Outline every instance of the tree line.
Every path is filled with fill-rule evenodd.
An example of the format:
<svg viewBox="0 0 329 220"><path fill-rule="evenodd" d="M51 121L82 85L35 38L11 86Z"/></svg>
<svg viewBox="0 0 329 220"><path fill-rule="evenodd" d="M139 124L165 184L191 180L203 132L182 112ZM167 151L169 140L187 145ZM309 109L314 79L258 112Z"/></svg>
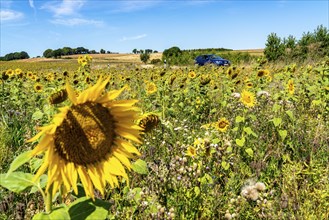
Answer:
<svg viewBox="0 0 329 220"><path fill-rule="evenodd" d="M26 59L30 58L30 57L27 52L23 51L19 52L17 52L6 54L5 56L1 57L0 58L1 61L8 61L13 60Z"/></svg>
<svg viewBox="0 0 329 220"><path fill-rule="evenodd" d="M62 47L64 48L54 49L56 50L50 49L46 49L43 53L43 57L48 58L59 58L62 56L80 54L105 54L105 53L109 54L118 53L116 52L106 51L103 49L102 49L98 52L95 50L90 50L86 48L82 47L73 48L69 47Z"/></svg>
<svg viewBox="0 0 329 220"><path fill-rule="evenodd" d="M290 62L291 60L302 61L309 59L318 59L325 56L329 56L329 32L327 28L320 24L313 32L304 32L301 38L298 41L295 36L290 35L285 38L280 38L276 33L272 33L268 35L264 50L264 54L268 61L276 61L280 60Z"/></svg>

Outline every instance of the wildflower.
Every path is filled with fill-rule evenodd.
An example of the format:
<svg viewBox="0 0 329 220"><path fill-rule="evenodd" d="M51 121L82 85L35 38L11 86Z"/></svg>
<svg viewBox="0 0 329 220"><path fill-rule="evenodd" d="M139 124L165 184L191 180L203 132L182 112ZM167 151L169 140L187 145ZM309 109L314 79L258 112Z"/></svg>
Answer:
<svg viewBox="0 0 329 220"><path fill-rule="evenodd" d="M50 82L54 80L55 78L55 77L54 73L50 72L51 73L48 73L46 77L47 81L51 81Z"/></svg>
<svg viewBox="0 0 329 220"><path fill-rule="evenodd" d="M202 85L200 86L204 86L210 83L211 81L211 79L209 78L210 77L205 76L201 77L200 83Z"/></svg>
<svg viewBox="0 0 329 220"><path fill-rule="evenodd" d="M233 67L229 67L227 70L227 75L230 76L232 76L230 75L234 72Z"/></svg>
<svg viewBox="0 0 329 220"><path fill-rule="evenodd" d="M260 70L257 72L257 76L261 78L261 77L266 76L268 76L270 72L268 71L270 70Z"/></svg>
<svg viewBox="0 0 329 220"><path fill-rule="evenodd" d="M261 182L256 182L258 183L255 183L254 187L259 191L264 191L266 188L265 184Z"/></svg>
<svg viewBox="0 0 329 220"><path fill-rule="evenodd" d="M43 91L43 85L39 83L35 83L37 84L34 84L34 89L35 91L40 93L41 92Z"/></svg>
<svg viewBox="0 0 329 220"><path fill-rule="evenodd" d="M231 94L231 96L235 98L240 98L241 96L241 94L239 93L235 93L237 92Z"/></svg>
<svg viewBox="0 0 329 220"><path fill-rule="evenodd" d="M52 104L58 104L65 101L67 99L68 95L67 91L65 90L67 89L63 89L59 91L52 94L51 95L49 98L49 102Z"/></svg>
<svg viewBox="0 0 329 220"><path fill-rule="evenodd" d="M15 74L18 75L22 74L22 70L20 68L16 68L15 70Z"/></svg>
<svg viewBox="0 0 329 220"><path fill-rule="evenodd" d="M255 189L253 185L247 185L243 187L241 191L241 195L246 198L255 201L257 200L259 196L259 192Z"/></svg>
<svg viewBox="0 0 329 220"><path fill-rule="evenodd" d="M192 146L189 146L186 152L186 155L191 157L195 157L197 152L196 153L196 148Z"/></svg>
<svg viewBox="0 0 329 220"><path fill-rule="evenodd" d="M240 101L247 107L252 107L254 106L256 102L255 95L252 93L246 90L244 90L241 94L241 96Z"/></svg>
<svg viewBox="0 0 329 220"><path fill-rule="evenodd" d="M251 82L246 82L245 86L248 90L249 89L253 87L253 83Z"/></svg>
<svg viewBox="0 0 329 220"><path fill-rule="evenodd" d="M257 93L257 97L263 96L268 97L270 96L269 92L261 90L262 91L258 91Z"/></svg>
<svg viewBox="0 0 329 220"><path fill-rule="evenodd" d="M10 77L14 75L15 73L15 71L11 69L9 69L6 71L6 75Z"/></svg>
<svg viewBox="0 0 329 220"><path fill-rule="evenodd" d="M196 73L193 71L189 71L188 76L188 77L192 79L196 78Z"/></svg>
<svg viewBox="0 0 329 220"><path fill-rule="evenodd" d="M124 177L128 182L128 177L124 168L130 169L131 165L128 159L140 154L131 142L142 143L139 139L140 127L134 124L134 120L138 118L139 109L133 106L138 100L130 100L114 101L125 88L118 90L114 90L104 94L103 91L110 78L103 80L101 77L96 84L82 92L77 97L74 91L68 83L66 86L68 96L73 105L61 108L59 113L55 115L51 124L40 128L40 132L28 141L32 142L42 137L39 143L31 152L31 157L45 152L43 163L34 177L34 181L48 170L48 180L46 188L47 192L52 189L51 195L55 195L58 190L62 189L65 195L72 187L75 193L78 193L77 182L80 179L87 197L94 198L94 186L103 196L106 183L109 183L112 188L119 185L118 177Z"/></svg>
<svg viewBox="0 0 329 220"><path fill-rule="evenodd" d="M215 129L216 129L221 132L225 132L229 126L229 122L226 118L223 118L219 119L219 121L215 123L214 124Z"/></svg>
<svg viewBox="0 0 329 220"><path fill-rule="evenodd" d="M153 113L149 113L142 115L140 121L139 119L138 124L142 129L143 127L144 132L148 132L158 125L158 124L160 120L159 116Z"/></svg>
<svg viewBox="0 0 329 220"><path fill-rule="evenodd" d="M27 73L27 77L31 79L33 75L33 72L29 71Z"/></svg>
<svg viewBox="0 0 329 220"><path fill-rule="evenodd" d="M146 87L146 91L148 95L155 93L157 90L157 86L152 82L147 82Z"/></svg>
<svg viewBox="0 0 329 220"><path fill-rule="evenodd" d="M294 83L292 79L291 78L288 82L287 87L289 94L292 95L294 94L295 88Z"/></svg>

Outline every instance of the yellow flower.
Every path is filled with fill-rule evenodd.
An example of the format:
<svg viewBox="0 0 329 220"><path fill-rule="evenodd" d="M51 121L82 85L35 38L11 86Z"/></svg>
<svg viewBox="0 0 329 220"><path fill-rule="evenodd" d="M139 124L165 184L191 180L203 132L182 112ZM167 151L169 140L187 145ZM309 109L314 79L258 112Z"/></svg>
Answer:
<svg viewBox="0 0 329 220"><path fill-rule="evenodd" d="M257 72L257 76L259 77L268 76L270 72L268 71L270 70L260 70Z"/></svg>
<svg viewBox="0 0 329 220"><path fill-rule="evenodd" d="M60 108L60 112L54 116L51 124L40 128L40 132L34 137L29 140L29 142L35 141L42 137L39 143L31 152L31 157L45 152L43 163L34 177L34 182L47 170L48 176L46 191L52 190L50 193L54 196L59 189L63 189L65 195L72 187L75 193L78 193L77 182L80 180L88 197L94 198L94 188L96 188L103 196L107 183L113 188L119 185L118 177L122 177L128 181L128 177L125 168L131 170L131 164L128 158L132 158L136 155L140 155L139 151L133 146L132 142L141 143L139 136L141 128L133 123L138 117L139 108L133 106L138 100L126 100L114 101L125 88L118 90L114 90L104 94L103 91L110 78L103 80L101 77L96 84L82 92L77 97L75 92L69 84L66 85L68 96L73 105Z"/></svg>
<svg viewBox="0 0 329 220"><path fill-rule="evenodd" d="M152 82L147 82L146 86L146 90L147 94L150 94L148 95L155 93L157 90L157 86Z"/></svg>
<svg viewBox="0 0 329 220"><path fill-rule="evenodd" d="M33 72L29 71L27 73L27 77L31 79L33 75Z"/></svg>
<svg viewBox="0 0 329 220"><path fill-rule="evenodd" d="M141 116L141 119L138 120L138 124L142 129L143 127L144 132L148 132L157 126L160 121L160 119L158 115L154 113L148 113Z"/></svg>
<svg viewBox="0 0 329 220"><path fill-rule="evenodd" d="M196 73L193 71L189 71L188 76L188 77L192 79L196 78Z"/></svg>
<svg viewBox="0 0 329 220"><path fill-rule="evenodd" d="M41 92L43 91L43 85L39 83L35 83L34 85L34 89L35 91L40 93Z"/></svg>
<svg viewBox="0 0 329 220"><path fill-rule="evenodd" d="M246 90L242 90L244 91L241 94L241 96L240 101L247 107L253 107L255 105L256 101L255 95L252 93Z"/></svg>
<svg viewBox="0 0 329 220"><path fill-rule="evenodd" d="M288 82L287 87L289 94L292 95L294 94L295 88L294 83L292 79L291 78Z"/></svg>
<svg viewBox="0 0 329 220"><path fill-rule="evenodd" d="M245 82L245 87L248 89L253 87L253 83L249 81L247 82Z"/></svg>
<svg viewBox="0 0 329 220"><path fill-rule="evenodd" d="M233 67L229 67L226 72L228 76L231 76L233 72L234 72Z"/></svg>
<svg viewBox="0 0 329 220"><path fill-rule="evenodd" d="M14 75L15 73L15 71L11 69L9 69L6 71L6 75L8 75L10 77Z"/></svg>
<svg viewBox="0 0 329 220"><path fill-rule="evenodd" d="M214 125L215 129L221 132L225 132L228 129L229 125L229 121L225 118L220 118L219 121L214 123Z"/></svg>
<svg viewBox="0 0 329 220"><path fill-rule="evenodd" d="M188 156L195 157L197 153L196 150L196 148L192 146L189 146L186 152L187 157Z"/></svg>
<svg viewBox="0 0 329 220"><path fill-rule="evenodd" d="M20 68L16 68L15 70L15 74L18 75L22 73L22 70Z"/></svg>
<svg viewBox="0 0 329 220"><path fill-rule="evenodd" d="M51 72L47 74L46 78L48 81L52 81L56 78L55 77L54 73Z"/></svg>
<svg viewBox="0 0 329 220"><path fill-rule="evenodd" d="M194 146L198 147L202 147L203 146L205 141L203 141L205 140L201 138L197 138L196 140L195 138L193 145L194 143Z"/></svg>

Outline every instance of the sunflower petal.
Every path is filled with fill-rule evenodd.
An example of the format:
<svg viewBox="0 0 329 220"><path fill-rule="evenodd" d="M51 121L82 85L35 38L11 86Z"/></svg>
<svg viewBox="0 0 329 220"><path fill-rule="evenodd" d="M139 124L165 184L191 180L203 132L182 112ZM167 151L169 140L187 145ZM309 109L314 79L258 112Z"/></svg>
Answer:
<svg viewBox="0 0 329 220"><path fill-rule="evenodd" d="M92 197L90 198L94 199L94 195L92 187L91 180L90 180L87 172L84 167L80 166L78 166L77 171L78 169L78 173L84 188L86 195Z"/></svg>
<svg viewBox="0 0 329 220"><path fill-rule="evenodd" d="M70 100L74 105L77 104L77 98L73 89L69 84L67 81L66 86L66 90L68 94L68 96Z"/></svg>
<svg viewBox="0 0 329 220"><path fill-rule="evenodd" d="M90 177L91 180L96 188L100 191L103 196L104 194L104 187L101 181L101 175L94 166L94 165L88 167L88 173Z"/></svg>

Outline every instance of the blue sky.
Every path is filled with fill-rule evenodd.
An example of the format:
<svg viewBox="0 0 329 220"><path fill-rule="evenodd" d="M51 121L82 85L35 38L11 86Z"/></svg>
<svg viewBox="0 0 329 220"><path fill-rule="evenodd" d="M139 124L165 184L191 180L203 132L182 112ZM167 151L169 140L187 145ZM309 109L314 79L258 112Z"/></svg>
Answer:
<svg viewBox="0 0 329 220"><path fill-rule="evenodd" d="M162 51L173 46L177 46L182 49L213 48L248 49L264 48L268 35L273 32L282 38L292 35L298 39L306 32L312 32L320 25L329 27L329 0L312 1L282 0L247 1L227 0L149 0L143 1L133 0L127 1L119 0L1 0L0 12L1 22L0 56L13 52L25 51L32 57L41 56L46 49L57 49L66 46L74 48L81 46L91 50L99 51L103 49L114 52L129 53L134 49L150 49Z"/></svg>

